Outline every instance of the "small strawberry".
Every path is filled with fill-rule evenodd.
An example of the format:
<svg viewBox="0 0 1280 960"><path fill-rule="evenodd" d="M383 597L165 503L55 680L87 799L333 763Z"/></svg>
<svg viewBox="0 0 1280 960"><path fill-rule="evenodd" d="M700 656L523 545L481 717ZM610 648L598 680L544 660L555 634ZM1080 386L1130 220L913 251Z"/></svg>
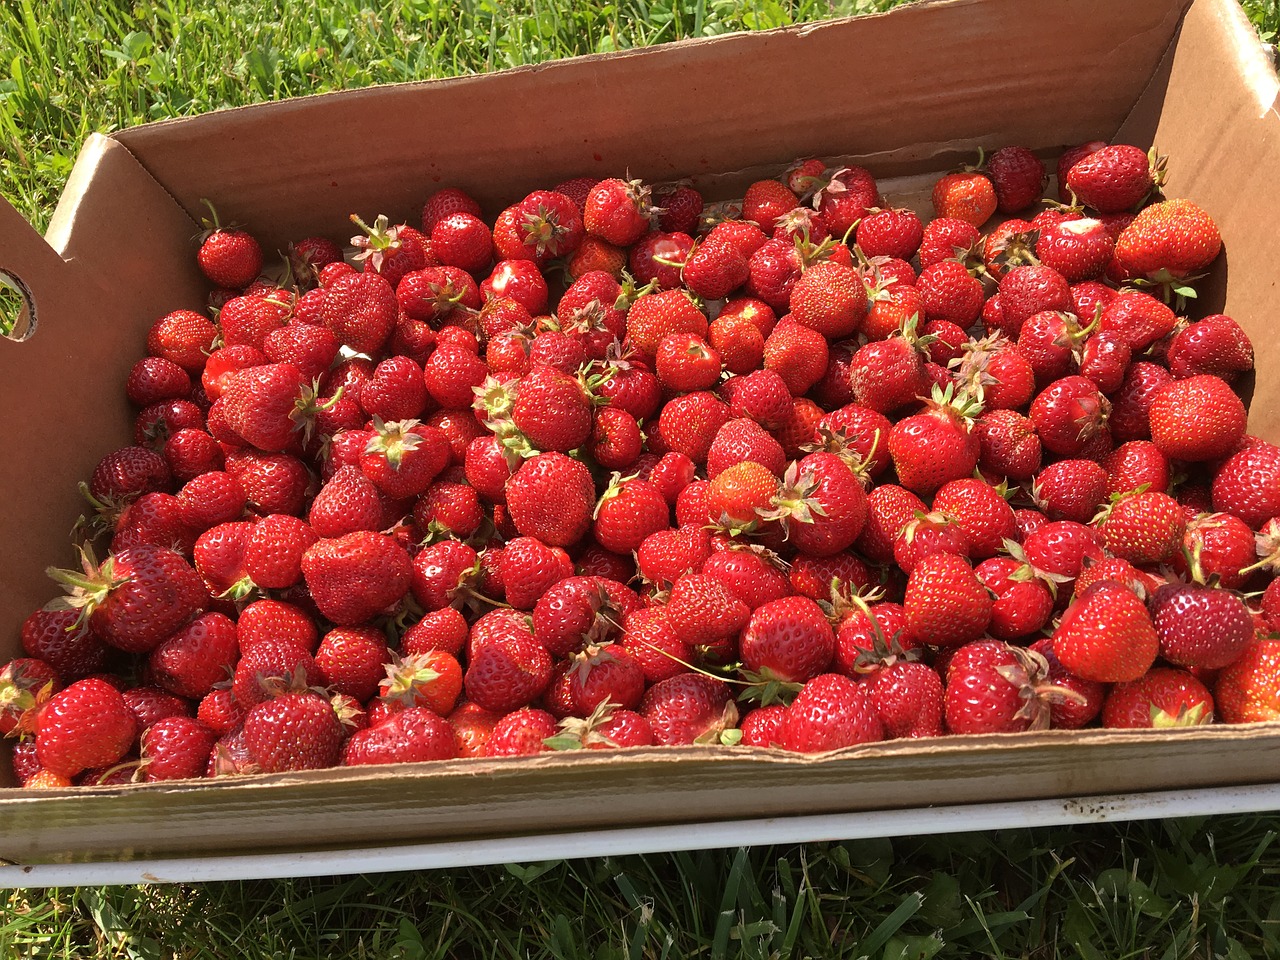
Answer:
<svg viewBox="0 0 1280 960"><path fill-rule="evenodd" d="M231 289L241 289L248 286L257 278L263 263L263 254L257 239L243 230L232 227L223 228L212 204L205 200L205 205L209 207L213 220L203 222L207 229L201 240L201 244L197 256L197 263L208 280L218 286Z"/></svg>
<svg viewBox="0 0 1280 960"><path fill-rule="evenodd" d="M700 674L683 673L653 684L645 694L637 711L650 723L655 745L678 745L718 743L722 735L736 723L738 712L730 699L726 684Z"/></svg>
<svg viewBox="0 0 1280 960"><path fill-rule="evenodd" d="M932 202L936 216L963 220L980 229L996 211L998 203L996 190L990 178L972 168L967 167L959 171L947 174L936 182L932 191Z"/></svg>
<svg viewBox="0 0 1280 960"><path fill-rule="evenodd" d="M885 732L879 713L864 687L839 674L822 674L808 681L794 701L787 707L781 726L779 745L786 749L804 753L818 753L883 740Z"/></svg>
<svg viewBox="0 0 1280 960"><path fill-rule="evenodd" d="M1170 308L1151 295L1143 292L1130 290L1119 293L1106 304L1099 321L1099 330L1119 335L1135 353L1144 350L1174 331L1177 322L1176 317Z"/></svg>
<svg viewBox="0 0 1280 960"><path fill-rule="evenodd" d="M972 430L973 420L980 411L980 404L962 391L953 397L950 385L945 392L935 388L933 398L927 404L924 412L901 420L893 426L888 439L889 449L902 486L921 495L930 495L947 482L971 475L978 462L980 442Z"/></svg>
<svg viewBox="0 0 1280 960"><path fill-rule="evenodd" d="M1168 561L1180 547L1185 533L1186 520L1178 503L1169 494L1139 489L1133 493L1120 495L1100 513L1096 521L1103 535L1105 546L1110 553L1137 565L1157 563Z"/></svg>
<svg viewBox="0 0 1280 960"><path fill-rule="evenodd" d="M441 265L456 267L474 275L480 275L488 269L493 260L493 234L483 220L469 213L455 212L440 219L431 227L429 244L431 252Z"/></svg>
<svg viewBox="0 0 1280 960"><path fill-rule="evenodd" d="M719 381L722 370L721 356L702 338L690 333L673 333L664 338L658 346L655 358L655 372L664 386L674 391L687 392L710 389Z"/></svg>
<svg viewBox="0 0 1280 960"><path fill-rule="evenodd" d="M190 374L198 376L203 369L218 337L217 327L207 317L190 310L179 310L166 314L154 323L147 333L147 351L150 355L164 358L177 364Z"/></svg>
<svg viewBox="0 0 1280 960"><path fill-rule="evenodd" d="M875 178L866 168L856 166L838 168L828 175L826 182L813 198L813 203L833 236L842 237L849 233L860 220L864 218L869 210L883 205Z"/></svg>
<svg viewBox="0 0 1280 960"><path fill-rule="evenodd" d="M143 731L140 737L140 756L147 782L190 779L204 776L209 755L218 736L200 720L183 715L159 720Z"/></svg>
<svg viewBox="0 0 1280 960"><path fill-rule="evenodd" d="M263 701L250 709L244 720L244 737L249 756L261 771L270 773L333 767L339 762L343 738L342 724L329 701L314 692L285 694Z"/></svg>
<svg viewBox="0 0 1280 960"><path fill-rule="evenodd" d="M984 299L982 282L968 272L964 264L953 260L945 260L921 270L916 286L924 307L925 315L928 320L946 320L965 328L971 326L980 316Z"/></svg>
<svg viewBox="0 0 1280 960"><path fill-rule="evenodd" d="M827 340L820 332L784 317L774 328L765 341L763 355L764 368L779 373L793 396L801 396L820 380L827 368L829 356Z"/></svg>
<svg viewBox="0 0 1280 960"><path fill-rule="evenodd" d="M1203 683L1186 670L1156 667L1136 680L1116 685L1107 696L1102 715L1103 727L1109 729L1135 729L1191 726L1211 723L1214 718L1214 699Z"/></svg>
<svg viewBox="0 0 1280 960"><path fill-rule="evenodd" d="M1046 659L1035 652L996 641L985 640L967 644L955 651L946 668L944 706L946 727L952 734L986 734L1048 729L1051 719L1051 703L1056 699L1074 699L1077 695L1070 691L1048 685L1047 680L1049 671Z"/></svg>
<svg viewBox="0 0 1280 960"><path fill-rule="evenodd" d="M991 557L977 566L974 572L994 597L991 619L988 630L992 636L1002 640L1014 640L1035 634L1045 626L1053 612L1056 584L1053 580L1024 561L1011 557Z"/></svg>
<svg viewBox="0 0 1280 960"><path fill-rule="evenodd" d="M1121 212L1139 206L1163 180L1164 158L1127 144L1104 146L1077 161L1067 171L1065 185L1079 201L1103 213Z"/></svg>
<svg viewBox="0 0 1280 960"><path fill-rule="evenodd" d="M670 508L660 492L648 481L637 479L623 480L617 473L595 506L593 532L596 541L609 550L618 553L629 553L639 549L642 543L649 535L668 528L670 523Z"/></svg>
<svg viewBox="0 0 1280 960"><path fill-rule="evenodd" d="M730 418L729 407L710 392L700 391L677 397L664 405L658 419L657 428L662 440L668 449L686 456L696 464L704 464L716 435Z"/></svg>
<svg viewBox="0 0 1280 960"><path fill-rule="evenodd" d="M979 637L989 624L993 599L976 576L967 560L947 553L936 553L923 558L917 563L908 580L903 601L909 636L916 642L945 646L957 646Z"/></svg>
<svg viewBox="0 0 1280 960"><path fill-rule="evenodd" d="M1044 163L1024 146L1005 146L995 151L986 161L986 171L993 184L997 200L997 209L1004 213L1012 213L1025 209L1037 201L1042 195L1046 180Z"/></svg>
<svg viewBox="0 0 1280 960"><path fill-rule="evenodd" d="M650 215L652 211L651 190L639 180L624 180L609 178L598 182L587 195L583 216L586 231L616 246L626 247L638 240L648 228Z"/></svg>
<svg viewBox="0 0 1280 960"><path fill-rule="evenodd" d="M70 778L89 768L111 766L124 756L137 736L138 724L120 692L109 683L96 677L75 682L56 694L45 704L38 717L35 740L40 766L53 773Z"/></svg>

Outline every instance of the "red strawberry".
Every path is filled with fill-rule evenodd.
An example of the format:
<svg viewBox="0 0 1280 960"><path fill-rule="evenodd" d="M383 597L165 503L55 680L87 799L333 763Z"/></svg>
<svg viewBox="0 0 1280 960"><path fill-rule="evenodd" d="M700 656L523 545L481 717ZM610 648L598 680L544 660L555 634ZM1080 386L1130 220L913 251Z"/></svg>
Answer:
<svg viewBox="0 0 1280 960"><path fill-rule="evenodd" d="M479 204L469 195L460 189L449 187L436 191L427 199L422 211L422 231L429 234L436 222L453 213L463 212L478 216L482 213Z"/></svg>
<svg viewBox="0 0 1280 960"><path fill-rule="evenodd" d="M455 267L473 274L480 274L489 267L493 259L493 236L488 226L480 218L465 212L456 212L443 217L432 226L430 233L430 249L440 264Z"/></svg>
<svg viewBox="0 0 1280 960"><path fill-rule="evenodd" d="M273 514L259 520L254 526L244 549L243 562L245 571L258 587L273 589L286 589L300 582L302 578L301 566L302 556L318 539L316 532L302 519L281 514Z"/></svg>
<svg viewBox="0 0 1280 960"><path fill-rule="evenodd" d="M412 564L405 549L391 537L370 531L358 531L335 539L321 540L306 551L302 561L303 575L312 597L320 611L338 625L356 625L396 605L408 591L412 575Z"/></svg>
<svg viewBox="0 0 1280 960"><path fill-rule="evenodd" d="M105 665L109 650L86 621L77 623L78 615L74 610L55 610L39 609L30 614L23 623L21 629L21 644L26 656L48 663L63 682L77 680L101 671Z"/></svg>
<svg viewBox="0 0 1280 960"><path fill-rule="evenodd" d="M1066 668L1082 678L1107 683L1117 683L1136 680L1149 670L1159 652L1159 639L1144 604L1131 590L1112 581L1103 580L1095 583L1082 593L1067 610L1053 636L1055 654Z"/></svg>
<svg viewBox="0 0 1280 960"><path fill-rule="evenodd" d="M191 699L200 699L210 692L216 683L228 679L241 652L235 623L222 613L210 612L197 617L163 642L151 652L148 663L154 682L169 692Z"/></svg>
<svg viewBox="0 0 1280 960"><path fill-rule="evenodd" d="M900 335L884 340L871 342L859 348L854 354L850 364L850 379L854 397L859 404L881 413L888 413L915 400L926 392L927 383L922 354L924 346L916 336L914 323L909 322Z"/></svg>
<svg viewBox="0 0 1280 960"><path fill-rule="evenodd" d="M313 692L284 694L259 703L249 710L244 722L244 737L250 758L265 773L334 767L339 761L343 737L342 725L329 701Z"/></svg>
<svg viewBox="0 0 1280 960"><path fill-rule="evenodd" d="M965 328L973 324L980 316L984 300L982 284L976 277L971 276L964 264L951 260L945 260L923 269L916 284L924 307L925 315L928 320L946 320Z"/></svg>
<svg viewBox="0 0 1280 960"><path fill-rule="evenodd" d="M1225 381L1214 375L1198 375L1168 383L1152 396L1149 414L1152 438L1160 452L1172 459L1191 461L1216 460L1226 456L1236 449L1245 434L1247 423L1247 413L1244 405Z"/></svg>
<svg viewBox="0 0 1280 960"><path fill-rule="evenodd" d="M326 288L319 318L319 322L333 331L343 344L360 353L375 357L393 333L399 312L394 287L378 273L351 273L340 277Z"/></svg>
<svg viewBox="0 0 1280 960"><path fill-rule="evenodd" d="M150 782L197 778L204 776L209 755L218 736L200 720L182 715L159 720L142 732L140 739L140 754L146 779Z"/></svg>
<svg viewBox="0 0 1280 960"><path fill-rule="evenodd" d="M867 292L855 269L833 262L820 262L805 271L792 290L791 299L792 316L798 323L815 330L831 340L850 336L857 331L868 308Z"/></svg>
<svg viewBox="0 0 1280 960"><path fill-rule="evenodd" d="M1102 714L1103 727L1110 729L1162 728L1206 724L1214 720L1214 700L1208 689L1195 676L1184 670L1157 667L1136 680L1116 685L1107 697Z"/></svg>
<svg viewBox="0 0 1280 960"><path fill-rule="evenodd" d="M933 669L918 661L901 660L871 672L860 685L877 711L884 727L884 739L908 738L913 739L943 735L943 685L938 675Z"/></svg>
<svg viewBox="0 0 1280 960"><path fill-rule="evenodd" d="M1029 413L1045 449L1062 457L1086 456L1095 453L1104 454L1110 450L1110 433L1107 425L1111 407L1108 401L1087 378L1069 375L1052 383L1033 400Z"/></svg>
<svg viewBox="0 0 1280 960"><path fill-rule="evenodd" d="M970 556L981 559L995 555L1005 540L1012 538L1016 532L1016 523L1013 511L1006 500L991 486L982 479L964 478L948 482L935 493L932 508L954 518L968 541Z"/></svg>
<svg viewBox="0 0 1280 960"><path fill-rule="evenodd" d="M525 708L510 713L495 723L483 749L483 755L487 757L516 756L527 756L552 750L545 742L555 736L557 728L556 718L544 710Z"/></svg>
<svg viewBox="0 0 1280 960"><path fill-rule="evenodd" d="M973 432L978 436L980 444L979 468L986 474L1003 477L1015 482L1030 480L1040 467L1042 456L1041 443L1032 423L1028 418L1014 411L997 409L985 412L975 420Z"/></svg>
<svg viewBox="0 0 1280 960"><path fill-rule="evenodd" d="M979 637L989 623L993 601L991 596L975 575L968 561L952 554L936 553L925 557L917 563L908 580L903 602L909 636L917 642L946 646L957 646Z"/></svg>
<svg viewBox="0 0 1280 960"><path fill-rule="evenodd" d="M348 765L418 762L452 759L458 754L453 727L440 714L424 708L408 707L392 715L377 725L352 734L342 746L341 765Z"/></svg>
<svg viewBox="0 0 1280 960"><path fill-rule="evenodd" d="M838 237L846 235L870 210L881 206L881 198L875 178L867 169L858 166L842 167L831 172L825 184L814 197L814 205L828 227L832 235Z"/></svg>
<svg viewBox="0 0 1280 960"><path fill-rule="evenodd" d="M920 248L923 238L923 227L919 216L907 207L870 211L857 224L855 241L866 255L872 258L883 256L911 260Z"/></svg>
<svg viewBox="0 0 1280 960"><path fill-rule="evenodd" d="M151 355L167 359L181 366L190 374L198 375L203 369L218 335L217 327L207 317L190 310L177 310L163 316L152 325L147 336L147 352Z"/></svg>
<svg viewBox="0 0 1280 960"><path fill-rule="evenodd" d="M786 708L781 727L779 745L786 749L804 753L817 753L882 740L885 732L879 713L864 687L839 674L822 674L808 681L791 705Z"/></svg>
<svg viewBox="0 0 1280 960"><path fill-rule="evenodd" d="M1206 579L1216 576L1220 585L1228 589L1240 589L1247 580L1255 564L1255 534L1240 518L1226 513L1203 513L1188 519L1182 550L1173 557L1174 570L1180 574Z"/></svg>
<svg viewBox="0 0 1280 960"><path fill-rule="evenodd" d="M710 392L702 391L679 396L664 405L658 420L658 431L667 448L684 455L697 464L705 463L711 446L718 432L730 418L729 407Z"/></svg>
<svg viewBox="0 0 1280 960"><path fill-rule="evenodd" d="M744 668L762 684L766 705L770 698L772 684L804 683L826 670L830 665L835 645L835 637L823 611L814 601L806 597L794 596L763 604L754 611L742 634L740 645Z"/></svg>
<svg viewBox="0 0 1280 960"><path fill-rule="evenodd" d="M765 466L773 475L780 475L785 471L787 459L782 447L775 438L752 420L742 418L727 421L717 432L707 454L707 478L714 481L723 471L747 462L753 462Z"/></svg>
<svg viewBox="0 0 1280 960"><path fill-rule="evenodd" d="M110 766L122 758L136 739L138 728L137 722L119 690L102 679L88 678L72 684L53 696L39 713L35 738L37 754L41 768L68 778L90 768Z"/></svg>
<svg viewBox="0 0 1280 960"><path fill-rule="evenodd" d="M595 488L590 473L582 463L557 452L538 454L524 463L506 484L506 501L517 529L526 536L532 536L552 546L566 546L579 540L589 528L595 499Z"/></svg>
<svg viewBox="0 0 1280 960"><path fill-rule="evenodd" d="M1005 213L1012 213L1024 209L1034 203L1041 197L1046 181L1044 163L1027 148L1019 146L1005 146L995 151L986 161L986 171L993 184L997 200L997 209Z"/></svg>
<svg viewBox="0 0 1280 960"><path fill-rule="evenodd" d="M1087 559L1102 560L1103 552L1100 535L1092 528L1070 521L1056 521L1043 524L1023 537L1022 545L1027 559L1034 567L1047 573L1070 579L1079 577Z"/></svg>
<svg viewBox="0 0 1280 960"><path fill-rule="evenodd" d="M670 507L655 486L644 480L634 479L623 481L617 474L602 495L595 509L593 534L596 540L607 549L619 553L629 553L639 549L642 543L649 535L668 528L670 521Z"/></svg>
<svg viewBox="0 0 1280 960"><path fill-rule="evenodd" d="M586 231L616 246L625 247L639 239L648 227L650 215L652 211L651 190L639 180L625 181L611 177L598 182L587 195L583 216Z"/></svg>
<svg viewBox="0 0 1280 960"><path fill-rule="evenodd" d="M1227 459L1219 468L1214 476L1212 488L1213 509L1234 514L1256 530L1272 517L1280 516L1280 449L1268 443L1257 441L1248 445Z"/></svg>
<svg viewBox="0 0 1280 960"><path fill-rule="evenodd" d="M1253 369L1253 347L1247 335L1232 318L1218 314L1208 316L1177 331L1168 345L1167 362L1174 377L1181 379L1200 374L1215 374L1230 383L1241 373Z"/></svg>
<svg viewBox="0 0 1280 960"><path fill-rule="evenodd" d="M659 227L665 231L675 231L690 232L697 226L704 207L703 197L697 190L687 185L681 184L656 196L657 209L661 211L659 217Z"/></svg>
<svg viewBox="0 0 1280 960"><path fill-rule="evenodd" d="M1171 309L1149 294L1138 291L1126 291L1118 294L1108 302L1102 313L1099 323L1099 330L1114 333L1123 339L1133 351L1138 352L1144 350L1173 331L1176 324L1176 317Z"/></svg>
<svg viewBox="0 0 1280 960"><path fill-rule="evenodd" d="M251 648L264 639L282 640L309 651L314 651L319 641L319 635L313 620L297 606L277 600L265 599L250 604L242 610L236 623L236 628L241 654L247 653Z"/></svg>
<svg viewBox="0 0 1280 960"><path fill-rule="evenodd" d="M974 572L994 597L991 619L988 629L992 636L1004 640L1014 640L1034 634L1043 628L1052 614L1054 605L1053 581L1023 561L1010 557L993 557L978 565Z"/></svg>
<svg viewBox="0 0 1280 960"><path fill-rule="evenodd" d="M1122 336L1110 331L1101 331L1089 337L1085 342L1080 357L1080 374L1091 380L1103 394L1115 393L1122 386L1131 361L1132 351L1127 342Z"/></svg>
<svg viewBox="0 0 1280 960"><path fill-rule="evenodd" d="M707 574L698 573L684 576L674 583L666 609L669 621L680 640L693 646L731 645L750 618L751 609L718 579Z"/></svg>
<svg viewBox="0 0 1280 960"><path fill-rule="evenodd" d="M995 213L997 206L997 197L994 185L988 177L971 168L945 175L935 183L932 193L932 201L936 216L963 220L979 228Z"/></svg>
<svg viewBox="0 0 1280 960"><path fill-rule="evenodd" d="M1135 207L1142 203L1163 179L1163 159L1126 143L1102 147L1075 162L1066 173L1065 188L1070 190L1079 201L1103 213L1121 212Z"/></svg>
<svg viewBox="0 0 1280 960"><path fill-rule="evenodd" d="M1160 644L1161 656L1172 663L1183 666L1216 669L1230 665L1240 656L1255 636L1252 620L1244 603L1236 595L1228 590L1191 583L1177 584L1171 583L1157 590L1149 603Z"/></svg>
<svg viewBox="0 0 1280 960"><path fill-rule="evenodd" d="M213 207L205 201L214 217L212 223L204 220L205 226L209 228L202 238L197 257L199 267L209 281L221 288L240 289L248 286L257 278L263 263L263 254L257 239L243 230L232 227L223 228Z"/></svg>
<svg viewBox="0 0 1280 960"><path fill-rule="evenodd" d="M981 340L969 340L963 343L957 357L950 362L959 383L970 388L981 387L984 409L1021 409L1029 403L1035 391L1035 372L1031 363L1018 346L1002 336L993 335Z"/></svg>
<svg viewBox="0 0 1280 960"><path fill-rule="evenodd" d="M1085 218L1048 225L1044 228L1035 244L1035 253L1045 267L1054 269L1072 284L1102 276L1113 257L1115 242L1105 226L1100 220Z"/></svg>
<svg viewBox="0 0 1280 960"><path fill-rule="evenodd" d="M968 644L955 651L946 668L945 719L948 731L954 734L986 734L1048 729L1051 717L1050 701L1064 695L1046 688L1048 665L1045 659L1034 652L989 639Z"/></svg>
<svg viewBox="0 0 1280 960"><path fill-rule="evenodd" d="M1228 724L1280 720L1280 639L1259 639L1251 643L1237 660L1219 674L1213 691L1220 719Z"/></svg>
<svg viewBox="0 0 1280 960"><path fill-rule="evenodd" d="M888 439L889 449L902 486L920 495L930 495L946 482L971 475L977 464L980 447L979 439L972 431L973 418L980 410L980 405L962 392L953 399L949 386L945 392L935 389L933 398L926 406L925 412L901 420L893 426Z"/></svg>
<svg viewBox="0 0 1280 960"><path fill-rule="evenodd" d="M861 534L866 518L866 495L859 480L840 457L827 453L814 453L793 464L788 470L782 486L774 497L774 508L762 514L765 518L780 520L789 541L804 554L815 556L831 556L851 546Z"/></svg>
<svg viewBox="0 0 1280 960"><path fill-rule="evenodd" d="M754 610L766 603L790 595L791 589L787 575L766 553L748 549L730 549L719 551L708 558L702 566L702 573L717 580L750 609Z"/></svg>
<svg viewBox="0 0 1280 960"><path fill-rule="evenodd" d="M1108 475L1106 470L1094 460L1069 459L1055 462L1046 467L1036 475L1032 488L1032 495L1038 507L1053 520L1068 520L1080 523L1088 523L1108 497Z"/></svg>
<svg viewBox="0 0 1280 960"><path fill-rule="evenodd" d="M1166 368L1147 361L1137 361L1131 365L1120 388L1113 396L1111 423L1114 436L1118 442L1150 439L1149 409L1151 401L1156 392L1173 378Z"/></svg>
<svg viewBox="0 0 1280 960"><path fill-rule="evenodd" d="M736 722L737 711L730 700L727 685L699 674L685 673L654 683L645 694L638 711L650 723L655 744L672 745L719 742L720 735Z"/></svg>
<svg viewBox="0 0 1280 960"><path fill-rule="evenodd" d="M50 568L48 574L68 591L68 598L53 601L53 609L76 609L85 617L94 633L107 643L129 652L142 653L151 651L193 616L205 603L207 595L199 576L181 555L169 549L141 544L110 555L100 566L86 549L82 556L83 573Z"/></svg>
<svg viewBox="0 0 1280 960"><path fill-rule="evenodd" d="M1164 493L1140 491L1120 496L1099 518L1105 544L1111 554L1139 565L1167 561L1181 545L1185 530L1186 521L1179 504L1170 496Z"/></svg>
<svg viewBox="0 0 1280 960"><path fill-rule="evenodd" d="M1121 231L1116 244L1116 260L1129 276L1149 278L1162 283L1184 281L1208 267L1221 251L1221 239L1217 226L1207 213L1189 200L1175 199L1153 204L1143 209L1133 221Z"/></svg>

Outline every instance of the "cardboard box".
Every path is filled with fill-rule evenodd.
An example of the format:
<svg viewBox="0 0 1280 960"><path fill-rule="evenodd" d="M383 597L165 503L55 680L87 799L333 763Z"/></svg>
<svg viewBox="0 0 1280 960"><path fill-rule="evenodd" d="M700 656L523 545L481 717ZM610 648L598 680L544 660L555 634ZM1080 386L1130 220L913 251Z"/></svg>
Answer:
<svg viewBox="0 0 1280 960"><path fill-rule="evenodd" d="M71 561L66 532L81 509L75 485L104 453L128 441L132 415L120 386L154 319L177 307L199 307L206 291L192 258L202 196L216 199L225 218L247 222L269 250L310 232L338 232L351 211L413 220L425 195L442 185L470 190L493 215L503 202L571 175L631 173L653 182L689 176L712 198L739 197L747 184L801 156L847 159L871 167L891 200L919 202L938 173L984 148L1023 143L1052 158L1067 145L1098 137L1158 147L1169 154L1169 190L1203 205L1220 223L1226 247L1195 309L1228 311L1250 331L1258 354L1250 430L1280 441L1280 340L1269 331L1277 289L1280 145L1276 76L1235 0L951 0L904 7L891 14L554 63L491 75L339 93L142 126L86 142L44 241L7 205L0 206L0 265L32 295L29 340L0 343L0 488L7 492L0 518L0 655L18 654L18 624L55 592L43 568ZM39 792L0 789L0 857L27 862L283 850L768 816L782 816L1280 781L1280 724L1152 732L1058 732L882 744L811 759L763 750L688 748L249 777L222 781Z"/></svg>

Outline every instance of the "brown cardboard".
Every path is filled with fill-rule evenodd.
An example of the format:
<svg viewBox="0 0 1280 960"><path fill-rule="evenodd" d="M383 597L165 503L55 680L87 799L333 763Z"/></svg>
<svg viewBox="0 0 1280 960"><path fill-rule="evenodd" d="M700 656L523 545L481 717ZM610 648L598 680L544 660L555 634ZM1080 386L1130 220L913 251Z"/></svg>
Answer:
<svg viewBox="0 0 1280 960"><path fill-rule="evenodd" d="M1261 368L1250 427L1276 441L1280 355L1268 328L1275 292L1280 198L1269 175L1280 166L1276 81L1234 0L947 0L904 7L889 14L555 63L480 77L393 86L239 109L134 128L86 143L44 242L5 204L0 204L0 267L20 278L35 299L36 330L25 343L0 342L0 484L10 504L0 515L0 658L18 653L18 624L54 592L44 566L71 562L65 534L81 509L74 483L130 434L131 413L119 387L155 318L174 308L199 306L204 291L191 257L202 196L215 199L223 216L244 221L271 246L316 231L342 239L349 212L412 219L426 194L446 184L471 190L493 214L502 201L575 174L629 171L652 181L689 176L713 198L739 196L747 183L805 154L869 165L890 200L921 203L934 176L980 148L1020 142L1051 158L1071 142L1118 136L1171 154L1169 192L1203 203L1223 229L1226 254L1199 309L1224 307L1252 333ZM1099 731L882 744L815 759L747 749L689 749L448 764L43 793L0 789L0 857L23 861L119 858L510 834L535 830L873 809L1280 780L1280 726L1268 725L1125 734Z"/></svg>

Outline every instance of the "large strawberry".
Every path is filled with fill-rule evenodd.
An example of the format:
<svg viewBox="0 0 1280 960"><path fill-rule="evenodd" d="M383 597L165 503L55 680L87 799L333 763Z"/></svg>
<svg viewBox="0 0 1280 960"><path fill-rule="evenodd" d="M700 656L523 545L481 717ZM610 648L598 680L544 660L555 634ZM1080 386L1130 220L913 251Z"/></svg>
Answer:
<svg viewBox="0 0 1280 960"><path fill-rule="evenodd" d="M72 777L87 769L108 766L122 758L134 741L138 731L137 721L119 691L105 680L96 677L77 681L53 696L39 713L36 732L36 752L42 768L65 777Z"/></svg>
<svg viewBox="0 0 1280 960"><path fill-rule="evenodd" d="M808 681L797 697L786 709L781 725L779 744L787 749L805 753L817 753L882 740L885 732L878 712L864 688L850 679L838 674L822 674Z"/></svg>
<svg viewBox="0 0 1280 960"><path fill-rule="evenodd" d="M1229 724L1280 720L1280 640L1268 638L1253 641L1238 659L1219 674L1214 689L1214 695L1221 719Z"/></svg>
<svg viewBox="0 0 1280 960"><path fill-rule="evenodd" d="M894 425L889 435L888 446L902 486L920 495L930 495L947 482L970 476L977 464L980 451L980 441L972 429L973 419L981 410L981 404L962 391L953 396L950 385L945 391L934 388L934 393L924 412L901 420Z"/></svg>
<svg viewBox="0 0 1280 960"><path fill-rule="evenodd" d="M516 388L516 398L511 413L515 425L536 449L565 452L580 446L590 436L592 427L592 404L581 384L574 378L549 365L540 363L533 366L530 373L519 381Z"/></svg>
<svg viewBox="0 0 1280 960"><path fill-rule="evenodd" d="M340 277L325 288L318 322L332 330L343 344L360 353L375 357L393 333L399 313L399 308L394 287L378 272L353 273Z"/></svg>
<svg viewBox="0 0 1280 960"><path fill-rule="evenodd" d="M866 496L861 483L841 458L832 453L812 453L791 465L773 501L773 508L763 513L763 518L781 521L788 540L803 554L815 556L831 556L853 545L862 532L867 514Z"/></svg>
<svg viewBox="0 0 1280 960"><path fill-rule="evenodd" d="M1175 199L1153 204L1143 209L1133 221L1122 230L1117 240L1115 256L1117 262L1130 277L1146 278L1165 284L1178 286L1209 266L1221 251L1221 238L1217 227L1210 215L1190 200Z"/></svg>
<svg viewBox="0 0 1280 960"><path fill-rule="evenodd" d="M584 464L559 452L540 453L526 461L506 484L505 497L515 526L523 535L535 537L552 546L567 546L580 539L590 526L595 502L595 488L590 473Z"/></svg>
<svg viewBox="0 0 1280 960"><path fill-rule="evenodd" d="M1153 395L1149 412L1152 438L1160 452L1172 459L1188 461L1203 461L1220 459L1234 451L1245 434L1247 426L1247 412L1243 403L1224 380L1214 375L1196 375L1167 384Z"/></svg>
<svg viewBox="0 0 1280 960"><path fill-rule="evenodd" d="M1116 683L1136 680L1149 670L1159 652L1159 639L1144 603L1126 586L1106 580L1095 583L1082 593L1066 612L1053 636L1055 652L1064 666L1080 677L1105 683Z"/></svg>
<svg viewBox="0 0 1280 960"><path fill-rule="evenodd" d="M244 736L249 755L261 771L270 773L322 768L336 765L339 760L343 737L343 728L336 712L328 700L313 692L285 693L259 703L249 710L244 722Z"/></svg>
<svg viewBox="0 0 1280 960"><path fill-rule="evenodd" d="M957 646L980 637L989 623L993 602L991 595L975 574L967 559L947 553L934 553L923 558L916 564L908 580L903 601L909 637L918 643L945 646Z"/></svg>
<svg viewBox="0 0 1280 960"><path fill-rule="evenodd" d="M302 566L304 578L313 600L322 613L337 625L354 625L364 622L396 605L408 591L412 578L413 566L406 549L390 536L370 531L359 531L334 539L320 540L303 555Z"/></svg>
<svg viewBox="0 0 1280 960"><path fill-rule="evenodd" d="M830 665L835 645L835 637L824 613L817 603L807 597L793 596L767 603L756 609L742 634L740 648L743 664L749 675L764 683L765 703L772 699L770 684L798 684L806 682L826 670Z"/></svg>
<svg viewBox="0 0 1280 960"><path fill-rule="evenodd" d="M1172 583L1157 590L1150 601L1150 609L1160 643L1161 656L1172 663L1183 666L1218 669L1229 665L1239 657L1254 638L1254 625L1248 610L1238 596L1227 590L1193 583L1183 584Z"/></svg>

